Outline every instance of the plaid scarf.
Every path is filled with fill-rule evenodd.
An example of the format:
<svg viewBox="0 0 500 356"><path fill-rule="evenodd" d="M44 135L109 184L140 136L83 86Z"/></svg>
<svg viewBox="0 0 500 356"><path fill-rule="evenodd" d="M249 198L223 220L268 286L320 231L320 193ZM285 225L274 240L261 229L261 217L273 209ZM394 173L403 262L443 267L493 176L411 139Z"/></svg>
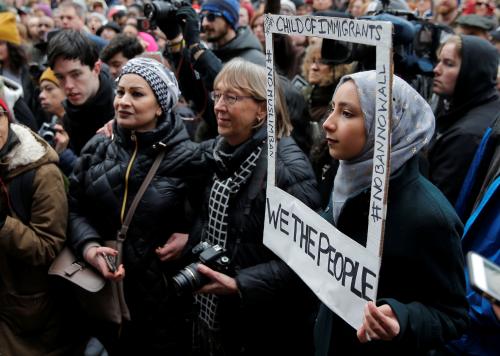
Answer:
<svg viewBox="0 0 500 356"><path fill-rule="evenodd" d="M220 179L215 173L213 185L210 192L209 203L209 215L207 233L207 241L214 245L217 244L222 247L226 246L228 222L228 210L230 206L230 198L238 192L242 186L251 176L262 151L262 147L260 144L241 164L232 175L224 179ZM197 294L196 299L200 307L199 317L210 329L215 330L219 328L217 317L218 297L213 294ZM214 151L214 158L220 162L224 162L219 155L226 153L221 152L220 148L222 141L219 141Z"/></svg>

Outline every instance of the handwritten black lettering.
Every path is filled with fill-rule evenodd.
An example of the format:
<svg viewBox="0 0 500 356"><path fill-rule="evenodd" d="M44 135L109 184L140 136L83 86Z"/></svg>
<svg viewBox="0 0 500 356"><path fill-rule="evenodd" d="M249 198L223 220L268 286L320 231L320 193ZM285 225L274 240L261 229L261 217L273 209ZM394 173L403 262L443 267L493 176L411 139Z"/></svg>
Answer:
<svg viewBox="0 0 500 356"><path fill-rule="evenodd" d="M283 215L287 216L287 217L289 216L289 212L283 209L281 209L280 220L280 231L287 235L289 234L287 230L282 226L284 225L288 226L288 220L283 217Z"/></svg>

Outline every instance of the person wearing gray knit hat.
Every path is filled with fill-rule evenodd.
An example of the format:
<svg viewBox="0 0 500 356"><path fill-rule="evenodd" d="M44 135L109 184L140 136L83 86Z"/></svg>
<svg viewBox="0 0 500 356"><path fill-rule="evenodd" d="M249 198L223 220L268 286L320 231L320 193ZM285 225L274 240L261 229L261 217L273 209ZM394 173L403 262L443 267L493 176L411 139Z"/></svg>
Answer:
<svg viewBox="0 0 500 356"><path fill-rule="evenodd" d="M148 84L151 88L161 108L164 116L177 104L180 94L180 92L177 81L174 74L162 64L153 59L149 58L137 57L139 58L134 58L127 62L123 68L120 77L116 78L118 82L125 74L136 74L142 77Z"/></svg>

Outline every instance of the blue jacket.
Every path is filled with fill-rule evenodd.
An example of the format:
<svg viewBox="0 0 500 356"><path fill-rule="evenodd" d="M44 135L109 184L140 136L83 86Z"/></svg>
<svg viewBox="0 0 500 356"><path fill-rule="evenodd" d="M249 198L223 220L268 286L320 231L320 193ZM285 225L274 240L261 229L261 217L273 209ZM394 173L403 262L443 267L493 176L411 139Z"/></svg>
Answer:
<svg viewBox="0 0 500 356"><path fill-rule="evenodd" d="M498 144L500 137L500 122L499 120L494 131L489 130L486 134L482 144L476 155L474 162L469 172L468 177L477 176L477 169L481 160L490 163L485 185L487 188L480 198L474 210L467 221L462 239L462 245L464 253L471 251L478 253L496 264L500 264L500 148ZM479 355L497 355L500 351L500 322L493 312L490 302L472 289L469 282L468 273L466 268L466 275L467 299L470 305L469 314L471 321L470 327L462 338L450 344L449 348L456 354ZM462 188L461 196L465 196L474 185L472 181ZM484 155L489 145L497 149L492 158ZM481 182L483 177L477 177Z"/></svg>

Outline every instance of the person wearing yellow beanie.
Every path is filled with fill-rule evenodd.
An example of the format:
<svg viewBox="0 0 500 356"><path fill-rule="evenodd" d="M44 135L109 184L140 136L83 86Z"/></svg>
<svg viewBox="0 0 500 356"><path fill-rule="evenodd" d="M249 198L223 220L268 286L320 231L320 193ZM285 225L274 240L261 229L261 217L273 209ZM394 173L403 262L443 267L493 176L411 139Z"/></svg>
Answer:
<svg viewBox="0 0 500 356"><path fill-rule="evenodd" d="M17 29L15 15L10 12L2 12L0 15L0 41L5 41L17 45L21 45L21 38Z"/></svg>
<svg viewBox="0 0 500 356"><path fill-rule="evenodd" d="M51 68L49 66L42 74L39 79L39 82L41 85L42 81L46 80L50 81L54 83L58 86L60 86L59 80L56 78L55 74Z"/></svg>
<svg viewBox="0 0 500 356"><path fill-rule="evenodd" d="M0 12L0 75L13 81L22 86L23 92L23 99L32 112L36 101L35 94L35 87L29 72L28 59L24 48L22 47L21 38L17 29L15 15L10 12Z"/></svg>
<svg viewBox="0 0 500 356"><path fill-rule="evenodd" d="M65 111L64 107L62 103L66 97L64 91L60 86L59 82L51 68L47 68L42 74L39 79L40 87L40 91L39 98L40 104L44 111L52 115L57 116L58 120L61 120L64 115Z"/></svg>

